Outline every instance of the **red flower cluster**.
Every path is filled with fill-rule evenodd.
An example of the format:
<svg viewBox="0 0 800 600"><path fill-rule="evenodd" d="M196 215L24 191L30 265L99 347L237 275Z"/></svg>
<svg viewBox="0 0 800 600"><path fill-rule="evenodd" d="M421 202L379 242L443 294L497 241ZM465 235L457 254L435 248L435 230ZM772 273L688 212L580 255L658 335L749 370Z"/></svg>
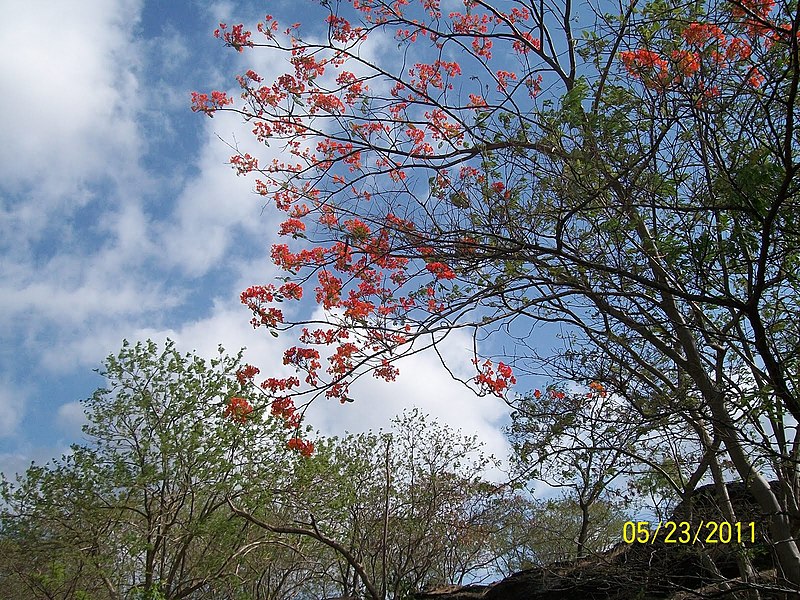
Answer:
<svg viewBox="0 0 800 600"><path fill-rule="evenodd" d="M540 40L533 37L530 32L522 32L522 40L515 40L512 45L513 49L520 54L527 54L533 50L539 51L541 47Z"/></svg>
<svg viewBox="0 0 800 600"><path fill-rule="evenodd" d="M662 58L655 52L644 49L636 49L638 50L621 52L620 57L626 69L633 77L642 79L646 82L652 82L665 83L668 78L668 62Z"/></svg>
<svg viewBox="0 0 800 600"><path fill-rule="evenodd" d="M723 69L739 74L749 87L758 88L764 83L765 79L754 65L750 64L754 40L748 41L738 36L728 37L720 26L712 23L693 22L681 32L681 38L688 49L675 49L670 54L670 61L651 50L639 49L620 53L620 59L631 76L642 80L645 86L665 92L683 90L688 78L696 78L692 85L707 99L722 96L719 87L711 84L709 79L718 77ZM765 20L775 3L771 0L744 0L742 8L735 7L732 11L733 16L742 20L751 38L763 38L766 48L782 38L783 30L780 25L771 25Z"/></svg>
<svg viewBox="0 0 800 600"><path fill-rule="evenodd" d="M212 91L211 96L204 93L192 92L191 105L192 112L205 112L209 117L213 117L215 111L233 103L233 99L228 97L225 92L217 91Z"/></svg>
<svg viewBox="0 0 800 600"><path fill-rule="evenodd" d="M271 414L276 417L284 419L284 426L288 429L297 429L301 423L302 417L297 411L292 399L289 397L281 397L273 400L271 407Z"/></svg>
<svg viewBox="0 0 800 600"><path fill-rule="evenodd" d="M235 155L231 157L230 162L232 166L236 169L238 175L243 175L258 170L258 159L251 156L248 152L243 155Z"/></svg>
<svg viewBox="0 0 800 600"><path fill-rule="evenodd" d="M278 22L273 18L273 16L269 14L265 16L264 21L257 24L257 30L270 40L274 37L274 32L278 30L279 26Z"/></svg>
<svg viewBox="0 0 800 600"><path fill-rule="evenodd" d="M455 278L456 276L455 272L447 265L441 262L431 262L426 265L426 269L434 275L438 279L443 279L450 280Z"/></svg>
<svg viewBox="0 0 800 600"><path fill-rule="evenodd" d="M564 392L553 389L548 389L547 392L550 397L557 400L563 400L566 395ZM533 397L537 400L541 398L542 394L541 390L535 389L533 393Z"/></svg>
<svg viewBox="0 0 800 600"><path fill-rule="evenodd" d="M516 384L516 379L513 375L513 371L511 367L502 362L498 362L496 374L491 361L487 359L479 368L479 373L474 379L482 392L489 392L499 397L503 397L506 391L511 385ZM478 359L473 359L473 363L477 366L479 365Z"/></svg>
<svg viewBox="0 0 800 600"><path fill-rule="evenodd" d="M690 77L694 75L700 70L701 64L699 53L685 50L676 50L672 52L672 58L676 65L676 67L681 74L686 77Z"/></svg>
<svg viewBox="0 0 800 600"><path fill-rule="evenodd" d="M289 218L281 224L278 234L279 236L291 235L295 237L303 233L306 229L306 225L299 218Z"/></svg>
<svg viewBox="0 0 800 600"><path fill-rule="evenodd" d="M373 376L377 378L383 379L388 382L395 381L397 376L399 373L399 369L390 363L388 360L384 359L380 367L376 368L373 372Z"/></svg>
<svg viewBox="0 0 800 600"><path fill-rule="evenodd" d="M279 391L284 391L300 385L300 380L296 377L290 377L286 378L268 378L260 384L262 388L274 394Z"/></svg>
<svg viewBox="0 0 800 600"><path fill-rule="evenodd" d="M240 423L244 423L253 410L249 403L244 398L238 397L231 397L228 402L224 412L224 416L230 418L234 421Z"/></svg>
<svg viewBox="0 0 800 600"><path fill-rule="evenodd" d="M726 43L726 37L720 27L714 24L700 23L696 22L691 24L683 31L682 36L686 43L699 49L705 47L708 42L713 40L717 43L724 46Z"/></svg>
<svg viewBox="0 0 800 600"><path fill-rule="evenodd" d="M234 25L230 31L227 31L228 26L224 23L220 23L219 28L214 31L214 37L223 39L227 45L235 48L238 52L242 52L244 46L252 47L254 42L250 41L251 32L243 30L243 24Z"/></svg>
<svg viewBox="0 0 800 600"><path fill-rule="evenodd" d="M300 300L303 294L303 290L302 286L294 282L288 282L280 286L279 292L285 300L286 299Z"/></svg>
<svg viewBox="0 0 800 600"><path fill-rule="evenodd" d="M365 38L363 28L359 27L353 27L350 22L343 18L335 15L331 15L325 19L329 26L330 35L333 39L344 43L356 41Z"/></svg>
<svg viewBox="0 0 800 600"><path fill-rule="evenodd" d="M497 70L496 75L498 84L497 87L498 91L506 91L509 81L517 81L517 76L515 73L504 70Z"/></svg>
<svg viewBox="0 0 800 600"><path fill-rule="evenodd" d="M308 457L312 455L314 451L314 447L313 443L307 440L302 440L299 438L293 438L288 441L287 446L289 449L294 450L300 453L303 457Z"/></svg>
<svg viewBox="0 0 800 600"><path fill-rule="evenodd" d="M768 16L772 11L775 5L775 0L739 0L736 2L731 2L730 5L731 14L737 18L744 18L751 21L753 17L760 20L766 20Z"/></svg>
<svg viewBox="0 0 800 600"><path fill-rule="evenodd" d="M272 284L264 286L252 286L240 294L240 301L248 307L255 315L251 322L254 328L262 326L273 328L285 320L282 311L274 307L265 306L273 302L284 300L301 300L303 291L299 284L292 282L288 282L277 288Z"/></svg>
<svg viewBox="0 0 800 600"><path fill-rule="evenodd" d="M590 390L588 395L591 396L595 394L599 395L601 397L605 397L607 394L606 390L602 383L596 381L592 381L588 386Z"/></svg>
<svg viewBox="0 0 800 600"><path fill-rule="evenodd" d="M308 374L305 380L309 385L316 385L318 382L318 372L321 366L320 359L320 352L312 348L293 347L288 349L284 353L283 364L288 365L293 365L299 370L303 370Z"/></svg>
<svg viewBox="0 0 800 600"><path fill-rule="evenodd" d="M249 382L251 382L256 375L260 373L260 370L256 367L248 364L242 368L237 371L236 376L241 385L245 385Z"/></svg>

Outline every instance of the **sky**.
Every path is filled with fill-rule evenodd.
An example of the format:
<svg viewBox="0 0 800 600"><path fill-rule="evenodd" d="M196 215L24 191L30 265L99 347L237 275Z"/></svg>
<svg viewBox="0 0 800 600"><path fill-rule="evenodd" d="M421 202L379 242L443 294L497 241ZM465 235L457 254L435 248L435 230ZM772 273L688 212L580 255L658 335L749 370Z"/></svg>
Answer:
<svg viewBox="0 0 800 600"><path fill-rule="evenodd" d="M270 283L278 273L268 257L280 219L253 191L253 181L237 176L227 163L236 142L261 159L273 150L255 147L247 127L233 114L219 114L212 119L190 112L190 92L221 89L236 97L235 75L251 68L266 76L291 70L265 48L239 54L212 37L219 23L254 23L268 12L290 22L303 20L305 0L261 2L184 2L124 0L83 0L76 2L0 0L4 18L0 23L0 134L0 471L8 475L69 451L70 444L83 442L81 428L84 418L80 402L104 383L95 371L106 356L118 353L123 341L174 339L180 350L211 358L220 344L232 354L246 346L245 358L268 376L270 364L280 368L282 352L292 337L275 338L250 326L250 313L239 301L239 293L250 285ZM357 401L347 405L319 400L307 412L307 422L326 435L384 427L405 408L417 407L466 434L478 434L490 452L502 458L508 450L502 429L509 410L497 397L478 397L447 374L434 357L419 354L400 362L401 376L393 385L369 378L353 389ZM471 340L454 334L443 349L455 373L468 377L471 371ZM392 51L389 46L369 48L378 55Z"/></svg>

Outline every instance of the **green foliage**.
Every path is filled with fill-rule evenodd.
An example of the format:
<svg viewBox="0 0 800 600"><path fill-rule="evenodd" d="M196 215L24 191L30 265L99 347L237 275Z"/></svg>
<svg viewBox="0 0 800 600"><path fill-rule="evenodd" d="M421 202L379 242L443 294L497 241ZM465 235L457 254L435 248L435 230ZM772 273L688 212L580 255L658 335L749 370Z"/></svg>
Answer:
<svg viewBox="0 0 800 600"><path fill-rule="evenodd" d="M135 600L167 600L166 596L159 590L157 586L151 586L150 588L143 590L139 590L135 596Z"/></svg>
<svg viewBox="0 0 800 600"><path fill-rule="evenodd" d="M294 465L290 494L254 494L241 500L254 515L272 523L281 522L277 515L292 515L288 518L343 545L355 560L362 564L370 580L390 598L400 599L427 586L458 582L502 571L503 555L511 550L503 539L502 508L509 499L509 492L482 480L479 475L494 462L482 452L478 439L458 433L414 410L396 418L390 431L361 433L320 439L313 456ZM363 594L363 586L354 576L352 565L342 554L317 543L317 569L323 568L329 587L324 587L325 594L346 596Z"/></svg>
<svg viewBox="0 0 800 600"><path fill-rule="evenodd" d="M223 415L228 397L246 393L236 376L241 357L228 357L221 348L218 356L208 362L195 355L181 355L170 340L162 351L152 342L123 345L118 355L108 357L101 372L107 383L84 402L86 445L74 445L70 454L45 466L32 465L15 484L4 482L2 496L5 507L0 527L6 540L12 540L19 560L12 575L46 594L77 594L79 590L97 597L133 594L142 598L173 598L205 582L228 576L228 562L246 542L239 526L228 518L226 498L239 495L251 476L268 482L266 465L279 463L286 456L279 426L266 418L260 423L237 423Z"/></svg>
<svg viewBox="0 0 800 600"><path fill-rule="evenodd" d="M307 458L286 449L283 425L260 413L242 423L224 416L227 397L247 394L236 376L241 360L221 353L211 361L178 352L171 341L162 349L152 342L129 345L103 363L106 385L85 401L87 444L73 446L71 454L44 466L33 465L16 482L2 481L0 595L37 598L133 598L137 600L169 600L180 597L246 599L261 597L317 597L362 594L363 586L353 572L354 559L386 597L400 599L429 584L442 584L500 573L511 563L511 492L481 480L480 474L493 464L476 438L459 434L413 410L395 419L391 431L369 432L318 440L316 453ZM277 527L268 531L230 513L228 501ZM332 540L350 553L350 559L321 538Z"/></svg>

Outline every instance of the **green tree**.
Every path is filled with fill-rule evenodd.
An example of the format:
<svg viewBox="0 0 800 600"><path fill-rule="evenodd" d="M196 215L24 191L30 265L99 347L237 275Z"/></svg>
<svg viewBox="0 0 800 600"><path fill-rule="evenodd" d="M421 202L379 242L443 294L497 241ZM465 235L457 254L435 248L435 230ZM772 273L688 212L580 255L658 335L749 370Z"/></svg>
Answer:
<svg viewBox="0 0 800 600"><path fill-rule="evenodd" d="M70 454L43 467L33 466L13 485L3 482L2 541L14 548L14 571L1 585L27 585L30 597L73 598L80 591L97 598L183 598L216 597L213 590L221 581L233 577L244 554L258 545L246 524L231 519L227 501L246 492L251 480L268 487L285 473L284 461L290 460L279 422L256 411L245 414L230 411L231 398L241 398L246 391L239 377L240 359L222 353L208 362L193 354L183 356L169 340L161 351L154 342L125 344L117 356L109 356L101 372L108 384L83 403L88 420L83 429L88 443L73 446Z"/></svg>
<svg viewBox="0 0 800 600"><path fill-rule="evenodd" d="M543 483L562 492L562 502L547 502L547 510L555 510L561 523L573 522L577 513L577 527L564 527L560 533L557 528L535 525L536 529L548 531L553 537L572 541L569 551L559 553L558 560L576 558L605 549L619 539L619 528L612 532L608 530L611 513L620 516L623 512L625 481L638 475L642 466L653 465L662 435L656 435L657 426L665 423L649 424L633 423L624 411L624 404L611 397L602 389L588 393L567 393L552 389L543 393L539 391L516 401L508 433L513 446L512 462L519 477L532 483Z"/></svg>
<svg viewBox="0 0 800 600"><path fill-rule="evenodd" d="M483 480L481 475L491 463L476 439L453 431L413 410L394 420L391 432L370 432L320 440L314 455L299 462L291 478L292 488L281 495L243 497L236 507L238 513L268 531L286 536L294 545L304 538L315 541L321 551L315 554L315 592L320 596L336 595L400 600L425 587L469 581L498 574L505 555L512 551L501 519L512 492ZM288 514L294 515L293 522L277 520L275 514Z"/></svg>

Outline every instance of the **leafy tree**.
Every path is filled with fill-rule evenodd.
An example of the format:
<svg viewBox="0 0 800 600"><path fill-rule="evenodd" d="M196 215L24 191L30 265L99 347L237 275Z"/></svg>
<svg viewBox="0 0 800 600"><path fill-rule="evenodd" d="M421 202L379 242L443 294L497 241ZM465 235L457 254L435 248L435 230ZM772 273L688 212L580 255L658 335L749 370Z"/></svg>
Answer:
<svg viewBox="0 0 800 600"><path fill-rule="evenodd" d="M573 533L570 527L554 536L571 540L571 550L560 553L559 560L580 557L606 548L619 539L619 528L610 536L604 535L611 513L621 514L624 495L624 479L637 476L637 465L650 462L660 436L653 440L655 426L644 427L639 423L632 423L626 414L620 414L619 404L601 388L588 393L568 393L551 389L543 393L539 390L515 403L509 434L514 450L512 460L520 477L563 490L564 502L549 502L549 507L558 510L561 522L574 521L566 513L578 511L577 528ZM600 524L593 523L595 516L601 520Z"/></svg>
<svg viewBox="0 0 800 600"><path fill-rule="evenodd" d="M104 558L100 556L104 533L108 531L109 521L105 514L95 514L91 520L80 519L69 510L70 503L78 501L96 481L80 482L68 468L59 467L48 468L32 465L14 489L4 479L2 495L4 506L2 514L2 556L0 586L4 597L71 598L85 594L107 597L108 584L103 577Z"/></svg>
<svg viewBox="0 0 800 600"><path fill-rule="evenodd" d="M727 465L747 484L767 519L781 578L800 586L797 448L794 423L800 420L798 385L798 107L800 14L794 1L756 0L681 3L664 0L585 4L470 1L449 13L436 0L410 1L356 0L319 5L328 34L305 34L298 24L284 28L268 15L253 35L242 26L221 26L216 35L238 51L261 45L287 55L292 70L270 83L251 70L240 77L242 104L220 92L193 95L193 109L212 115L219 110L236 110L252 123L257 140L285 147L286 157L265 165L247 153L231 158L238 172L258 174L257 190L288 214L279 232L299 241L273 246L272 259L288 273L284 284L251 286L241 297L254 313L254 324L275 331L293 326L272 302L299 299L309 286L330 317L327 325L309 324L284 359L303 376L272 382L267 391L350 400L350 384L365 371L390 381L397 376L396 359L439 343L453 329L508 333L517 343L508 357L476 358L476 375L468 383L481 391L504 396L518 373L537 372L556 380L598 383L627 404L631 420L679 419L697 442L697 460L681 467L687 483L712 475L722 496ZM543 355L529 342L532 327L556 323L563 330L564 349ZM373 63L363 46L393 38L399 49ZM736 520L729 502L725 518Z"/></svg>
<svg viewBox="0 0 800 600"><path fill-rule="evenodd" d="M598 555L619 543L623 525L629 519L618 503L611 500L601 499L593 502L588 506L573 495L565 494L559 497L532 503L527 522L528 527L520 537L521 551L528 557L520 566L547 566L558 562L567 563L579 557ZM580 544L580 550L576 547Z"/></svg>
<svg viewBox="0 0 800 600"><path fill-rule="evenodd" d="M424 587L469 581L497 574L504 555L512 551L505 533L504 507L511 497L507 490L482 480L479 476L490 463L474 437L462 435L414 411L395 419L392 432L370 432L320 440L314 455L299 462L291 480L292 488L283 494L242 498L235 507L236 512L265 530L285 536L293 545L304 539L315 541L324 552L315 554L317 572L311 578L318 596L389 598L400 600ZM287 507L293 521L276 520L276 514L285 514Z"/></svg>
<svg viewBox="0 0 800 600"><path fill-rule="evenodd" d="M73 446L71 454L42 467L33 465L14 485L3 482L2 540L15 550L14 574L3 585L27 585L27 597L72 598L80 592L99 598L159 598L212 597L214 584L234 575L243 554L253 549L249 528L230 519L227 500L245 492L248 481L256 480L267 486L281 476L281 464L289 454L283 446L280 421L260 418L241 397L240 357L219 356L207 362L195 355L182 356L170 341L162 351L152 342L124 345L118 356L109 356L101 373L108 384L83 403L88 422L83 429L89 443Z"/></svg>
<svg viewBox="0 0 800 600"><path fill-rule="evenodd" d="M494 573L510 549L504 507L511 493L479 478L492 460L482 453L480 443L413 412L397 418L393 432L365 433L319 440L314 454L287 449L284 431L300 425L286 405L266 416L252 393L253 368L222 352L209 362L193 354L182 356L169 341L163 350L150 342L124 346L118 355L107 357L102 373L108 384L84 402L86 444L73 446L70 454L43 466L33 465L14 483L3 480L0 546L4 551L0 566L0 595L37 598L89 598L167 600L184 598L281 599L337 595L401 599L425 585L461 581Z"/></svg>

